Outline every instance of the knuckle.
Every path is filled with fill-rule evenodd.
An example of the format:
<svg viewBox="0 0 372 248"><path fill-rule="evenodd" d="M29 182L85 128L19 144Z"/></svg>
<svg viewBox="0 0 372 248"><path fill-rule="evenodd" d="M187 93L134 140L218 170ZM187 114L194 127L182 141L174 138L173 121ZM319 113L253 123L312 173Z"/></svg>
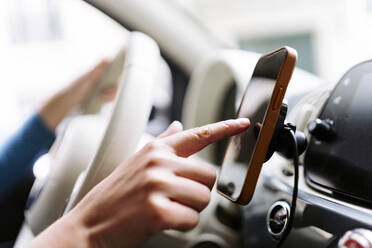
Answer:
<svg viewBox="0 0 372 248"><path fill-rule="evenodd" d="M162 208L160 204L157 203L157 202L152 195L150 195L147 202L148 206L147 206L150 213L153 224L153 228L155 229L155 232L159 232L167 228L167 224L166 215L165 216L166 211Z"/></svg>
<svg viewBox="0 0 372 248"><path fill-rule="evenodd" d="M155 141L151 141L145 145L145 150L149 152L154 151L155 151L161 148L162 144L161 145L161 141L157 140L153 140Z"/></svg>
<svg viewBox="0 0 372 248"><path fill-rule="evenodd" d="M155 152L151 152L148 156L148 164L147 162L148 167L158 166L163 165L165 164L167 160L166 156L165 156L161 153L157 151L153 151Z"/></svg>
<svg viewBox="0 0 372 248"><path fill-rule="evenodd" d="M156 175L156 173L150 170L149 170L145 172L144 181L147 189L151 192L159 189L162 188L165 183L164 179L161 177Z"/></svg>
<svg viewBox="0 0 372 248"><path fill-rule="evenodd" d="M157 209L158 205L155 199L154 200L154 195L152 194L148 194L145 202L146 206L146 208L152 212L152 213Z"/></svg>
<svg viewBox="0 0 372 248"><path fill-rule="evenodd" d="M212 131L211 127L207 125L208 126L205 126L201 127L196 130L195 135L197 139L204 143L208 143L211 139L212 135Z"/></svg>
<svg viewBox="0 0 372 248"><path fill-rule="evenodd" d="M153 174L151 170L147 170L143 172L143 180L145 183L146 184L151 181L153 176L152 174Z"/></svg>
<svg viewBox="0 0 372 248"><path fill-rule="evenodd" d="M232 126L231 121L223 121L221 124L222 128L225 129L230 129Z"/></svg>

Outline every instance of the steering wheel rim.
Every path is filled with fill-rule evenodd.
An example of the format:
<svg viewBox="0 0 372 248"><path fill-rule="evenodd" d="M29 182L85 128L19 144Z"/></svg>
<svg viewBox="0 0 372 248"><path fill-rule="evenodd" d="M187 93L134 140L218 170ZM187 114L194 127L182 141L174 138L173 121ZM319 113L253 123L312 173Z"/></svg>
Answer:
<svg viewBox="0 0 372 248"><path fill-rule="evenodd" d="M157 75L160 58L160 53L156 42L144 34L137 32L132 32L129 38L123 70L113 108L107 122L97 119L93 116L82 116L71 122L63 140L58 148L55 161L48 180L36 201L26 213L26 221L34 235L37 235L62 215L63 210L67 211L73 207L87 192L108 175L123 161L133 154L144 131L149 117L152 105L152 91ZM86 169L86 174L75 187L71 190L80 172ZM77 193L71 195L67 207L65 203L71 192ZM78 169L72 166L77 165ZM93 146L98 143L98 147Z"/></svg>
<svg viewBox="0 0 372 248"><path fill-rule="evenodd" d="M127 83L121 84L117 93L118 97L122 101L116 101L106 130L100 146L92 162L89 166L85 179L82 182L80 189L76 189L76 195L72 196L66 210L67 211L76 205L84 196L88 191L110 174L121 162L129 158L136 150L139 140L144 132L151 111L152 103L152 91L155 79L157 77L158 67L160 60L160 53L156 43L145 35L138 33L131 35L131 40L129 46L131 49L128 53L128 62L124 66L123 78L121 79ZM127 129L131 130L131 135L124 135L122 131ZM129 111L133 114L131 116L121 113L128 113Z"/></svg>

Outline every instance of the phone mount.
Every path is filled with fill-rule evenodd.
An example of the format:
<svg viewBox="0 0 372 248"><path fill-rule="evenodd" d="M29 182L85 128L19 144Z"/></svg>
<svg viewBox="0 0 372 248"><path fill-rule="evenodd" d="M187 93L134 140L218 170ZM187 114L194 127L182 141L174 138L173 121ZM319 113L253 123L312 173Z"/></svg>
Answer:
<svg viewBox="0 0 372 248"><path fill-rule="evenodd" d="M294 131L297 145L298 156L302 154L306 150L308 142L304 133L300 131L296 130L296 125L292 123L285 123L285 119L287 114L288 106L286 103L282 103L277 123L275 127L271 142L269 147L265 158L265 162L270 159L274 152L278 152L281 155L289 159L294 157L293 151L293 147L294 143L292 142L293 138L291 136L290 131Z"/></svg>

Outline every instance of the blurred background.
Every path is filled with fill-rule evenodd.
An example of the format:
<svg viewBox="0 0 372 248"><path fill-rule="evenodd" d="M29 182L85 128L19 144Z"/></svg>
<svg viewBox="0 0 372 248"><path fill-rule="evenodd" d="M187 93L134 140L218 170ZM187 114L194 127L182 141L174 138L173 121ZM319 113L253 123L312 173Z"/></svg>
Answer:
<svg viewBox="0 0 372 248"><path fill-rule="evenodd" d="M0 142L2 143L45 98L94 65L99 59L112 57L124 43L128 31L102 13L82 1L72 0L1 0L0 5L0 108ZM372 58L372 0L284 0L280 1L270 0L235 0L231 1L221 0L158 0L174 5L192 18L201 26L205 27L205 32L211 32L221 40L226 47L236 47L254 52L264 53L284 45L289 45L297 49L300 55L298 66L328 81L337 81L349 67L359 62Z"/></svg>
<svg viewBox="0 0 372 248"><path fill-rule="evenodd" d="M372 0L286 0L282 1L268 0L264 1L240 0L229 1L219 0L190 0L189 6L200 20L215 31L222 37L244 49L263 53L287 44L295 48L299 54L298 66L327 80L337 80L349 67L362 60L371 59L372 53L371 43L372 39Z"/></svg>
<svg viewBox="0 0 372 248"><path fill-rule="evenodd" d="M112 57L122 45L125 39L127 32L106 16L88 5L82 1L70 0L1 0L0 5L0 73L1 77L0 90L0 114L2 118L0 126L0 143L21 124L45 99L63 86L68 84L82 73L93 67L100 59Z"/></svg>

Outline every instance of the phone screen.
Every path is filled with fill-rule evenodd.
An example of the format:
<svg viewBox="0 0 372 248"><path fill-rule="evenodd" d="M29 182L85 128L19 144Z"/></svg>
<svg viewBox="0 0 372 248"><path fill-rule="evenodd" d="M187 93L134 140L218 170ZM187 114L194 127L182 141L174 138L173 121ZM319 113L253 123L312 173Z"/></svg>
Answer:
<svg viewBox="0 0 372 248"><path fill-rule="evenodd" d="M249 128L244 132L231 138L225 154L221 169L217 186L219 191L230 197L234 200L238 198L243 188L245 180L256 145L259 140L261 129L264 124L266 114L283 62L284 63L287 53L285 49L281 49L274 53L261 57L254 70L251 80L246 89L238 111L237 117L244 117L249 118L251 124Z"/></svg>

